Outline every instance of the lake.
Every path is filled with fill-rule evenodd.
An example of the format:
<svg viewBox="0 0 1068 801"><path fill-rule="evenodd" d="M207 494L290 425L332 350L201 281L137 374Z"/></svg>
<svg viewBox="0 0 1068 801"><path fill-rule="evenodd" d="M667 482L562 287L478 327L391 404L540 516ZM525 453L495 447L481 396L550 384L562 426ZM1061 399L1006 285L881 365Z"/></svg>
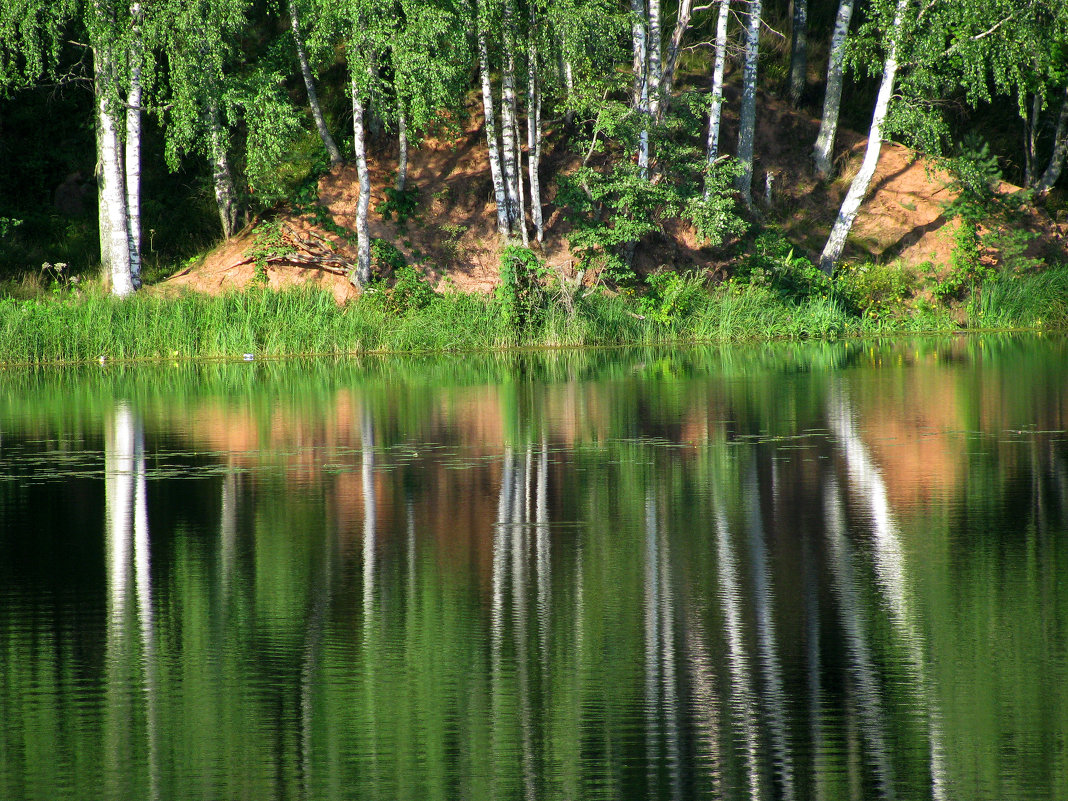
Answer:
<svg viewBox="0 0 1068 801"><path fill-rule="evenodd" d="M0 799L798 799L1068 799L1068 342L1062 337L1002 337L323 361L84 368L0 373Z"/></svg>

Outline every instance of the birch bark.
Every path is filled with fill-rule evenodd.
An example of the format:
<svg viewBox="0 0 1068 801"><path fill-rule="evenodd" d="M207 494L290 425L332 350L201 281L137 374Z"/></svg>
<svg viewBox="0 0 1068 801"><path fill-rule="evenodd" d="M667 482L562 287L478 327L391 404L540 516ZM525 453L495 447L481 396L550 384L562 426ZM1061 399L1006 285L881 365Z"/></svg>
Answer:
<svg viewBox="0 0 1068 801"><path fill-rule="evenodd" d="M507 239L511 233L508 212L507 196L502 173L500 144L496 129L496 116L489 70L489 63L484 20L480 18L478 22L477 43L479 54L479 63L486 135L491 177L493 185L497 213L498 231L502 239Z"/></svg>
<svg viewBox="0 0 1068 801"><path fill-rule="evenodd" d="M794 0L794 11L792 23L790 75L790 97L792 105L797 108L800 104L806 87L807 53L807 10L808 0Z"/></svg>
<svg viewBox="0 0 1068 801"><path fill-rule="evenodd" d="M659 117L663 116L671 102L673 87L682 40L689 27L692 15L692 0L681 0L675 26L673 30L660 82L660 91L661 105L659 111Z"/></svg>
<svg viewBox="0 0 1068 801"><path fill-rule="evenodd" d="M142 68L143 50L140 26L142 13L140 2L132 2L130 8L132 27L129 54L130 86L127 98L125 155L124 164L131 282L135 290L141 288L141 219L140 215L142 103L143 92L142 79Z"/></svg>
<svg viewBox="0 0 1068 801"><path fill-rule="evenodd" d="M114 54L107 45L94 47L94 60L97 112L100 140L101 183L100 200L105 210L107 224L101 231L101 244L102 260L110 265L112 294L118 297L126 297L134 291L131 267L127 205L122 160L122 150L119 133L119 120L109 102L115 80L116 67Z"/></svg>
<svg viewBox="0 0 1068 801"><path fill-rule="evenodd" d="M824 273L830 275L845 246L846 239L861 205L877 166L882 144L882 129L892 95L898 67L898 50L906 12L912 0L898 0L891 31L889 46L875 106L865 154L860 170L851 184L821 255L820 266Z"/></svg>
<svg viewBox="0 0 1068 801"><path fill-rule="evenodd" d="M395 187L398 192L403 192L406 186L408 166L408 143L406 115L403 106L403 102L398 102L397 128L398 142L398 166Z"/></svg>
<svg viewBox="0 0 1068 801"><path fill-rule="evenodd" d="M229 238L235 233L238 210L237 195L228 155L228 138L222 124L218 107L214 100L210 98L207 111L208 118L210 153L214 191L224 237Z"/></svg>
<svg viewBox="0 0 1068 801"><path fill-rule="evenodd" d="M715 56L709 116L709 126L707 144L707 160L710 168L718 157L719 141L722 114L724 77L730 0L719 0L719 12L717 22L715 45ZM709 193L706 187L706 199Z"/></svg>
<svg viewBox="0 0 1068 801"><path fill-rule="evenodd" d="M531 219L535 229L535 237L538 242L543 242L543 225L540 180L539 175L542 130L541 123L541 97L537 80L538 54L536 40L536 20L534 3L530 6L530 27L528 43L527 88L527 126L529 183L531 206Z"/></svg>
<svg viewBox="0 0 1068 801"><path fill-rule="evenodd" d="M756 113L757 65L759 50L759 36L762 6L762 0L748 0L746 31L745 58L743 74L743 87L740 114L738 152L737 157L741 167L741 172L736 181L736 186L747 206L752 207L752 197L751 193Z"/></svg>
<svg viewBox="0 0 1068 801"><path fill-rule="evenodd" d="M1056 127L1054 139L1054 149L1049 164L1035 187L1037 193L1041 196L1047 194L1057 182L1063 170L1068 152L1068 89L1066 89L1066 96L1062 104Z"/></svg>
<svg viewBox="0 0 1068 801"><path fill-rule="evenodd" d="M515 62L514 9L513 0L504 0L502 25L503 29L503 58L501 78L501 113L503 164L509 226L511 233L524 224L520 210L521 199L519 185L520 158L517 132L517 99L515 81Z"/></svg>
<svg viewBox="0 0 1068 801"><path fill-rule="evenodd" d="M295 43L296 49L309 104L317 130L330 159L331 169L340 166L343 161L341 153L327 126L318 97L307 53L301 33L298 11L295 0L289 0L288 5L290 24Z"/></svg>
<svg viewBox="0 0 1068 801"><path fill-rule="evenodd" d="M825 180L831 175L832 159L840 108L843 85L845 47L855 0L841 0L836 17L832 38L820 131L813 151L817 174Z"/></svg>
<svg viewBox="0 0 1068 801"><path fill-rule="evenodd" d="M649 95L647 109L647 114L654 119L659 119L660 115L661 100L662 56L661 9L660 0L648 0L648 40L647 47L648 69L647 82L649 86Z"/></svg>
<svg viewBox="0 0 1068 801"><path fill-rule="evenodd" d="M353 116L354 147L359 187L356 221L357 243L357 264L354 277L356 285L362 289L366 287L370 280L371 260L368 215L370 192L370 181L367 163L364 121L364 104L354 76L351 81L351 93Z"/></svg>

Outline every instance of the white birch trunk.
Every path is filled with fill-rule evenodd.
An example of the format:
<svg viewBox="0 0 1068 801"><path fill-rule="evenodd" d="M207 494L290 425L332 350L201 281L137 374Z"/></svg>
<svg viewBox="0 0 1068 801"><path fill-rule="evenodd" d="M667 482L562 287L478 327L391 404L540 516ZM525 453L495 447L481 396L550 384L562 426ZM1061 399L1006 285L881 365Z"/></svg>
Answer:
<svg viewBox="0 0 1068 801"><path fill-rule="evenodd" d="M102 128L99 122L95 125L96 161L94 169L94 175L97 185L98 223L101 275L110 277L111 269L110 246L110 221L108 207L105 198L106 179L104 173L104 144Z"/></svg>
<svg viewBox="0 0 1068 801"><path fill-rule="evenodd" d="M141 177L142 83L142 63L143 53L140 29L141 7L139 2L133 2L130 7L133 28L129 53L130 77L130 87L127 97L125 159L125 182L131 282L135 290L141 288L141 234L140 199Z"/></svg>
<svg viewBox="0 0 1068 801"><path fill-rule="evenodd" d="M832 167L832 159L840 108L843 86L845 47L855 0L841 0L836 17L830 51L821 125L814 149L814 157L817 174L824 180L830 176Z"/></svg>
<svg viewBox="0 0 1068 801"><path fill-rule="evenodd" d="M860 170L851 184L821 255L820 266L824 273L830 275L845 246L846 240L871 181L878 163L882 142L882 127L886 117L895 82L898 67L897 54L901 32L906 12L911 0L898 0L890 36L890 41L874 112L864 159Z"/></svg>
<svg viewBox="0 0 1068 801"><path fill-rule="evenodd" d="M539 90L537 78L538 57L537 44L537 21L535 13L535 5L531 3L530 14L530 27L528 35L527 108L528 168L531 206L531 220L535 229L535 237L538 242L543 242L543 221L539 173L541 150L541 94Z"/></svg>
<svg viewBox="0 0 1068 801"><path fill-rule="evenodd" d="M214 191L224 237L229 238L235 233L238 211L237 194L228 157L228 138L222 124L218 107L212 98L207 109L210 147L210 158L212 169Z"/></svg>
<svg viewBox="0 0 1068 801"><path fill-rule="evenodd" d="M1036 142L1040 125L1042 98L1037 92L1033 95L1030 115L1025 118L1025 186L1034 187L1037 180L1036 173L1038 169L1036 153Z"/></svg>
<svg viewBox="0 0 1068 801"><path fill-rule="evenodd" d="M318 97L307 53L301 33L296 0L289 0L288 5L291 27L310 108L320 137L328 154L332 168L340 166L343 160L339 149L327 126Z"/></svg>
<svg viewBox="0 0 1068 801"><path fill-rule="evenodd" d="M498 231L502 239L507 239L511 233L508 216L507 199L502 172L500 143L496 131L496 118L489 69L488 51L483 19L478 21L477 41L479 53L479 63L485 126L491 177L493 186L497 213Z"/></svg>
<svg viewBox="0 0 1068 801"><path fill-rule="evenodd" d="M762 7L762 0L748 0L745 48L745 58L743 74L743 87L740 114L738 151L737 155L742 171L736 182L736 186L747 206L752 207L751 188L752 184L756 110L757 76L760 22Z"/></svg>
<svg viewBox="0 0 1068 801"><path fill-rule="evenodd" d="M1066 96L1062 104L1057 123L1054 138L1054 149L1048 166L1035 186L1035 190L1040 197L1047 194L1056 183L1062 173L1068 151L1068 89L1066 89Z"/></svg>
<svg viewBox="0 0 1068 801"><path fill-rule="evenodd" d="M524 247L529 247L529 239L526 218L525 190L523 177L522 160L522 138L519 127L518 112L514 120L515 125L514 136L516 145L517 171L516 188L518 203L518 214L517 219L521 235L521 240Z"/></svg>
<svg viewBox="0 0 1068 801"><path fill-rule="evenodd" d="M632 27L632 67L633 71L632 92L632 101L635 108L640 110L644 108L642 101L643 85L648 83L648 69L646 16L644 0L630 0L630 4Z"/></svg>
<svg viewBox="0 0 1068 801"><path fill-rule="evenodd" d="M118 117L110 107L108 96L115 74L114 56L107 48L97 47L94 51L97 97L97 111L100 136L101 183L100 198L106 210L107 222L106 228L101 230L101 243L102 259L110 265L112 294L123 298L134 292L131 270L127 205Z"/></svg>
<svg viewBox="0 0 1068 801"><path fill-rule="evenodd" d="M408 143L406 114L403 107L403 103L399 101L397 122L398 132L398 166L395 187L398 192L404 192L406 185L408 166Z"/></svg>
<svg viewBox="0 0 1068 801"><path fill-rule="evenodd" d="M647 112L651 118L656 119L660 118L661 96L662 60L661 9L660 0L648 0L648 42L647 46L648 58L648 72L649 96Z"/></svg>
<svg viewBox="0 0 1068 801"><path fill-rule="evenodd" d="M542 243L544 235L544 225L539 172L540 167L542 138L541 95L537 85L535 69L531 67L528 74L528 162L530 183L531 219L535 229L536 240ZM531 49L532 60L536 53L533 43Z"/></svg>
<svg viewBox="0 0 1068 801"><path fill-rule="evenodd" d="M807 55L807 10L808 0L794 0L794 11L792 23L790 75L790 95L791 103L795 108L799 106L806 87Z"/></svg>
<svg viewBox="0 0 1068 801"><path fill-rule="evenodd" d="M669 46L660 81L660 103L658 119L662 117L670 104L679 55L681 51L681 42L690 24L692 13L692 0L681 0L675 25Z"/></svg>
<svg viewBox="0 0 1068 801"><path fill-rule="evenodd" d="M515 65L514 10L512 0L505 0L504 4L502 25L503 29L503 44L501 84L501 112L503 163L509 225L511 233L524 224L520 211L521 197L519 186L520 157L517 133L517 100L515 82Z"/></svg>
<svg viewBox="0 0 1068 801"><path fill-rule="evenodd" d="M720 0L715 43L715 56L709 116L709 123L706 153L709 170L718 157L723 101L723 90L730 0ZM710 196L710 184L706 183L705 198Z"/></svg>
<svg viewBox="0 0 1068 801"><path fill-rule="evenodd" d="M368 215L370 192L370 182L366 156L366 148L364 128L364 105L354 77L351 82L351 93L353 116L354 150L355 154L359 187L356 221L357 247L358 252L354 278L356 285L362 289L370 282L371 260Z"/></svg>

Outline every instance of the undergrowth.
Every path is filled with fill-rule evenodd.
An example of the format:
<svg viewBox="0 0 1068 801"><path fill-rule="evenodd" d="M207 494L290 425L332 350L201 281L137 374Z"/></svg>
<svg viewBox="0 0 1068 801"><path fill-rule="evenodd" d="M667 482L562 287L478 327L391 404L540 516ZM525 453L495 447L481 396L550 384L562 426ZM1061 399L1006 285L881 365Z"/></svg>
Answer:
<svg viewBox="0 0 1068 801"><path fill-rule="evenodd" d="M52 293L30 300L0 299L0 364L150 359L165 360L382 352L462 351L497 348L787 339L826 339L902 332L959 330L962 322L947 307L915 295L915 287L893 268L871 265L849 268L830 280L791 250L769 238L731 280L712 286L704 275L661 272L645 277L643 284L624 293L586 287L550 272L531 251L513 246L503 252L501 288L492 296L435 291L417 269L398 263L390 278L376 283L356 300L339 307L328 291L304 287L277 291L260 285L218 296L190 293L174 296L146 291L120 301L109 296L99 287L56 286ZM1004 276L987 282L967 300L965 328L1068 328L1068 266L1037 273Z"/></svg>

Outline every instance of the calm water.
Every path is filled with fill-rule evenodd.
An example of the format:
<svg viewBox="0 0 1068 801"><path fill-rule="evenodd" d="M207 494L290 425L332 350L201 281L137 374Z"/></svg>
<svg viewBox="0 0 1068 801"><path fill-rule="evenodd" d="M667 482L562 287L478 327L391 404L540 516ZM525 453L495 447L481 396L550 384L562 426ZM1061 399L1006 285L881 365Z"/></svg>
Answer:
<svg viewBox="0 0 1068 801"><path fill-rule="evenodd" d="M1063 339L1005 338L858 344L326 363L211 365L0 375L0 799L797 799L1066 799L1068 788L1068 344Z"/></svg>

